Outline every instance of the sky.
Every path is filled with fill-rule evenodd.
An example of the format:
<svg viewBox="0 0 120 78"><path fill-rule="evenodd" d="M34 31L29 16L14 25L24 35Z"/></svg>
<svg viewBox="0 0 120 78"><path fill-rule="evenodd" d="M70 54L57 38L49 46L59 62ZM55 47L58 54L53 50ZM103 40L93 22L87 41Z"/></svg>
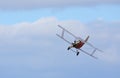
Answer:
<svg viewBox="0 0 120 78"><path fill-rule="evenodd" d="M20 1L14 0L1 0L0 3L0 78L119 78L120 76L119 71L120 73L120 55L119 50L120 50L119 46L120 40L120 0L75 0L71 1L65 0L43 0L45 1L37 0L18 0ZM56 25L60 25L68 30L74 34L84 39L89 35L90 37L88 42L92 44L103 51L103 53L96 51L95 56L99 58L97 60L81 52L79 56L76 56L72 51L67 51L67 47L70 45L56 36L57 33L60 34L62 30ZM87 45L81 48L86 51L91 51L91 48ZM72 37L67 37L65 38L69 39Z"/></svg>

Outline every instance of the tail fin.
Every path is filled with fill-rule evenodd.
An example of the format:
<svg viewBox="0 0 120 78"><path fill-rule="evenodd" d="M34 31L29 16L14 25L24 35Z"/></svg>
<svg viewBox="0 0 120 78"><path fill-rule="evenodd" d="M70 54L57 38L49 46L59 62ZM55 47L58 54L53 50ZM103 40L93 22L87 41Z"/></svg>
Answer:
<svg viewBox="0 0 120 78"><path fill-rule="evenodd" d="M89 36L87 36L87 39L86 37L85 42L87 42L89 38Z"/></svg>

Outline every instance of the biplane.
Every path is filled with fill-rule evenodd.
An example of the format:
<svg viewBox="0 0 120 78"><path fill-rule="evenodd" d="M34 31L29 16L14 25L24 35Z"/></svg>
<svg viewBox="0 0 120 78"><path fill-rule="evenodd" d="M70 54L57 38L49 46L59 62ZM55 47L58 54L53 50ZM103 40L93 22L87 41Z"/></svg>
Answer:
<svg viewBox="0 0 120 78"><path fill-rule="evenodd" d="M88 37L84 40L80 37L78 37L76 36L66 29L59 25L57 26L62 29L62 31L60 35L58 34L56 34L56 35L71 45L66 49L69 50L70 50L76 53L76 56L78 56L80 52L80 51L96 59L98 58L94 55L96 51L102 52L103 51L95 47L90 43L88 42L89 36L86 36ZM80 48L83 47L84 44L86 44L90 46L93 50L92 52L88 52ZM66 39L65 37L65 33L69 34L70 35L75 38L74 42L72 42ZM71 48L75 48L75 50L74 50Z"/></svg>

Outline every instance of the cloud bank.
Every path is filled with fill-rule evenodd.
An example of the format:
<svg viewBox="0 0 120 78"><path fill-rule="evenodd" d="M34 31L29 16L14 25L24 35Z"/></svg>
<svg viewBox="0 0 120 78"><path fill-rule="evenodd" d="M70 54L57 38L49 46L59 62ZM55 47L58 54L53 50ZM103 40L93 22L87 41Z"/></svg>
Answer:
<svg viewBox="0 0 120 78"><path fill-rule="evenodd" d="M93 6L106 4L110 5L108 4L114 5L118 4L119 6L120 2L119 0L71 0L73 1L65 0L43 0L45 1L37 0L16 0L18 1L14 0L1 0L0 3L0 9L3 10L26 10L33 9L48 8L61 8L65 7L78 6L86 6L84 7L89 6Z"/></svg>
<svg viewBox="0 0 120 78"><path fill-rule="evenodd" d="M84 24L76 20L72 20L60 21L54 17L49 17L47 18L42 18L32 23L28 23L28 22L21 23L9 26L4 26L0 25L0 47L4 47L1 49L5 48L5 49L10 47L14 49L15 48L21 47L24 48L26 47L26 49L32 47L42 47L42 50L44 50L44 47L50 47L55 45L59 43L57 39L56 41L56 36L55 34L60 32L59 28L56 26L59 24L71 31L78 36L80 35L80 36L84 38L88 35L89 35L92 37L89 41L96 45L97 47L106 51L106 56L101 56L104 58L108 61L113 62L114 64L115 60L116 60L120 59L120 58L116 57L118 52L117 52L119 49L119 42L120 38L119 33L120 35L119 28L120 22L118 21L116 21L106 22L102 20L98 20L90 23L88 24ZM115 52L112 53L112 51L116 51ZM110 52L111 54L109 54L109 50ZM113 53L114 53L116 54L114 55ZM61 47L63 47L62 45ZM108 52L108 56L107 54Z"/></svg>

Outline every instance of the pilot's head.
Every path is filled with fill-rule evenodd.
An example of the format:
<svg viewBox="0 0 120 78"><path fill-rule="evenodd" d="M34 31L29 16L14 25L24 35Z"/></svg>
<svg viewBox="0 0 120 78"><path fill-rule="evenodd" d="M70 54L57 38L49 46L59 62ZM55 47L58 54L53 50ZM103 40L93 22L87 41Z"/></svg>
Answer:
<svg viewBox="0 0 120 78"><path fill-rule="evenodd" d="M74 40L74 43L76 43L76 40Z"/></svg>

